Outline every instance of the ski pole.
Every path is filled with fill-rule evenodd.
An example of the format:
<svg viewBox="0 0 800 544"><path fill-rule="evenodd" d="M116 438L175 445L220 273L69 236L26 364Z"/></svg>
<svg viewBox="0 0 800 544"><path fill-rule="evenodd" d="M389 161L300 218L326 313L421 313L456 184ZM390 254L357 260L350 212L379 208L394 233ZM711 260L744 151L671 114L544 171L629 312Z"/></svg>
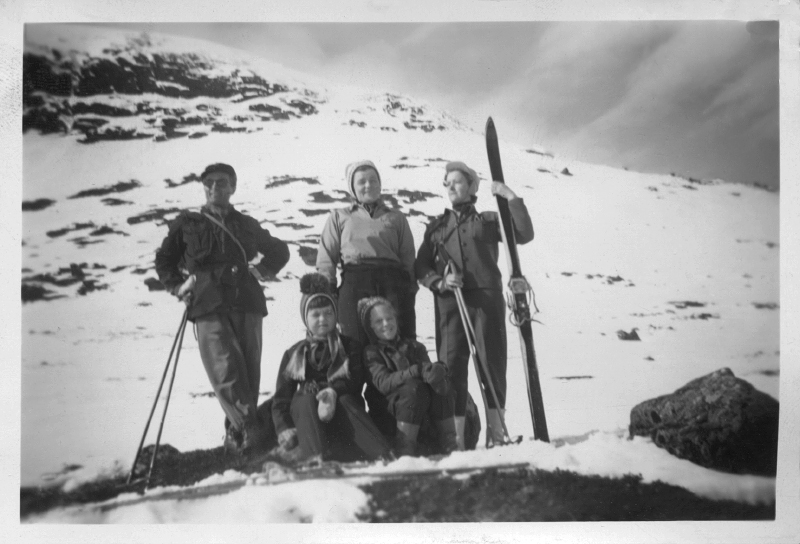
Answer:
<svg viewBox="0 0 800 544"><path fill-rule="evenodd" d="M504 417L500 409L500 404L489 373L488 364L477 355L477 350L475 346L476 336L473 326L469 318L466 306L461 288L455 286L454 291L462 323L468 342L469 349L473 360L486 413L487 424L489 419L488 414L489 407L485 390L487 386L498 411L506 440L506 444L512 442L506 426ZM445 269L445 275L450 270L454 268L452 261L449 261ZM484 386L483 381L480 379L482 375L486 377L486 386ZM489 443L489 436L487 431L486 439L487 447Z"/></svg>
<svg viewBox="0 0 800 544"><path fill-rule="evenodd" d="M145 490L149 487L151 476L154 469L167 411L176 374L178 362L183 341L188 314L188 309L185 311L179 338L172 372L161 420L149 469L146 479Z"/></svg>
<svg viewBox="0 0 800 544"><path fill-rule="evenodd" d="M188 314L188 308L184 313L169 354L167 361L155 398L140 441L136 453L133 463L126 482L126 486L130 484L135 470L136 465L142 450L145 439L157 405L158 400L166 378L172 359L173 354L178 343L178 339L182 336L182 331L184 330Z"/></svg>

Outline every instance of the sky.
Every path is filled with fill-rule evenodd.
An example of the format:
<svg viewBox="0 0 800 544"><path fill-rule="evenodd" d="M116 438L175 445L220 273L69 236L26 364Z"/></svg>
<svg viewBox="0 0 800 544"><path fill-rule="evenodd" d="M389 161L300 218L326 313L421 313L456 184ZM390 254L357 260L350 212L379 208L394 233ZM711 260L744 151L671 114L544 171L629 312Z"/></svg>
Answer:
<svg viewBox="0 0 800 544"><path fill-rule="evenodd" d="M128 29L190 36L241 49L331 81L409 95L449 112L480 132L488 115L493 117L501 136L524 145L541 146L565 158L637 170L748 183L756 182L774 187L779 186L779 126L778 23L729 21L631 21L617 22L340 23L179 23L111 25Z"/></svg>

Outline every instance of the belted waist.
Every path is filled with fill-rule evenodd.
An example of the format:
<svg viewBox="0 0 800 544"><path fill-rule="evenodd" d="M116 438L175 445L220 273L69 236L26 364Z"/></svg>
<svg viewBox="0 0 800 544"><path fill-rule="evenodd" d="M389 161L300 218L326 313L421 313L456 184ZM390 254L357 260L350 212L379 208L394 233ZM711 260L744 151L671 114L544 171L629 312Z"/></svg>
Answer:
<svg viewBox="0 0 800 544"><path fill-rule="evenodd" d="M377 259L358 263L351 263L343 264L342 271L366 271L383 270L404 271L403 265L397 261L386 259Z"/></svg>

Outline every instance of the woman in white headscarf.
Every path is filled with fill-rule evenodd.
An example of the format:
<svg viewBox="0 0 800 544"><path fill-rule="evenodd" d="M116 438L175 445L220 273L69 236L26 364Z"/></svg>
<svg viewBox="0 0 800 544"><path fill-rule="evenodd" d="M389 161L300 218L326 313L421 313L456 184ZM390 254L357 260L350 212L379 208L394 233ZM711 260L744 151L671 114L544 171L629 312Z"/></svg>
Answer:
<svg viewBox="0 0 800 544"><path fill-rule="evenodd" d="M328 278L332 285L336 285L337 268L341 269L341 281L338 286L339 325L344 335L357 339L365 346L370 340L361 324L357 309L358 301L365 297L381 296L389 300L397 310L400 334L404 338L416 339L415 299L418 288L414 274L415 247L408 221L402 212L388 208L381 198L382 182L377 168L372 161L364 160L346 165L345 184L353 202L348 206L331 212L321 234L316 263L317 271ZM369 382L364 395L368 403L370 415L384 434L391 435L395 428L395 422L388 410L385 397Z"/></svg>

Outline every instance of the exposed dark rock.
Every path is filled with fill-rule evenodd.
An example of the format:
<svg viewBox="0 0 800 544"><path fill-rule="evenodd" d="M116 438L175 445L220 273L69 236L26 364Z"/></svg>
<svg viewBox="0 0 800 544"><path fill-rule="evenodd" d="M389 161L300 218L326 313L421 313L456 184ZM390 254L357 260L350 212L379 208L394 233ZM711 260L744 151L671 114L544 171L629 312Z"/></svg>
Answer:
<svg viewBox="0 0 800 544"><path fill-rule="evenodd" d="M31 201L22 201L22 211L38 211L46 208L54 204L56 201L49 199L45 198L42 198Z"/></svg>
<svg viewBox="0 0 800 544"><path fill-rule="evenodd" d="M315 216L320 215L327 214L331 211L327 209L300 209L299 211L301 212L305 215L310 217L311 216Z"/></svg>
<svg viewBox="0 0 800 544"><path fill-rule="evenodd" d="M147 286L149 291L164 291L165 288L161 281L156 278L148 278L144 280L144 284Z"/></svg>
<svg viewBox="0 0 800 544"><path fill-rule="evenodd" d="M129 236L129 234L122 231L115 230L108 226L103 226L90 233L90 236L97 236L109 234L119 234L125 236Z"/></svg>
<svg viewBox="0 0 800 544"><path fill-rule="evenodd" d="M104 290L110 287L106 284L98 284L96 280L84 280L81 287L77 290L79 295L85 295L90 292L100 290Z"/></svg>
<svg viewBox="0 0 800 544"><path fill-rule="evenodd" d="M637 333L638 328L634 327L629 333L623 330L618 330L616 333L620 340L633 341L639 341L641 340Z"/></svg>
<svg viewBox="0 0 800 544"><path fill-rule="evenodd" d="M754 301L753 306L757 309L764 309L773 310L779 308L779 304L771 302L769 303L755 303Z"/></svg>
<svg viewBox="0 0 800 544"><path fill-rule="evenodd" d="M276 187L296 182L303 182L312 185L318 185L321 183L315 178L297 177L291 176L285 175L287 176L280 176L269 178L268 182L265 187L266 188Z"/></svg>
<svg viewBox="0 0 800 544"><path fill-rule="evenodd" d="M101 200L102 203L108 206L112 206L127 205L133 204L133 202L115 198L106 198Z"/></svg>
<svg viewBox="0 0 800 544"><path fill-rule="evenodd" d="M32 302L41 300L48 301L57 298L63 298L63 295L59 295L50 290L49 290L38 284L33 284L21 283L21 299L23 303Z"/></svg>
<svg viewBox="0 0 800 544"><path fill-rule="evenodd" d="M412 191L401 189L397 191L397 196L401 198L407 199L409 204L412 204L416 202L423 202L430 198L435 198L439 195L422 191Z"/></svg>
<svg viewBox="0 0 800 544"><path fill-rule="evenodd" d="M90 144L99 141L122 141L138 139L147 139L152 138L152 134L138 132L137 129L131 129L112 128L104 131L87 131L84 138L78 141L79 143Z"/></svg>
<svg viewBox="0 0 800 544"><path fill-rule="evenodd" d="M706 312L698 314L693 314L688 318L691 319L707 320L710 319L719 319L719 315L717 314L705 313Z"/></svg>
<svg viewBox="0 0 800 544"><path fill-rule="evenodd" d="M167 215L174 213L178 213L182 210L178 208L169 208L165 209L157 209L145 212L141 214L127 218L127 222L131 225L150 221L155 221L159 219L162 219Z"/></svg>
<svg viewBox="0 0 800 544"><path fill-rule="evenodd" d="M699 302L693 301L669 301L668 304L674 305L678 309L683 309L689 307L705 307L706 303Z"/></svg>
<svg viewBox="0 0 800 544"><path fill-rule="evenodd" d="M287 227L291 228L295 230L307 229L314 228L311 226L298 223L290 222L278 222L273 224L276 227Z"/></svg>
<svg viewBox="0 0 800 544"><path fill-rule="evenodd" d="M315 106L306 102L299 100L291 100L285 103L289 106L299 110L302 115L313 115L319 113Z"/></svg>
<svg viewBox="0 0 800 544"><path fill-rule="evenodd" d="M632 408L629 431L631 435L651 437L655 444L676 456L706 467L737 473L749 473L776 476L779 403L768 395L755 389L751 384L734 376L730 369L723 368L690 382L673 393L643 402Z"/></svg>
<svg viewBox="0 0 800 544"><path fill-rule="evenodd" d="M305 264L309 266L315 266L318 250L314 248L304 246L300 246L298 250L299 255Z"/></svg>
<svg viewBox="0 0 800 544"><path fill-rule="evenodd" d="M381 194L381 198L388 207L396 210L400 209L400 205L397 199L394 195L386 193Z"/></svg>
<svg viewBox="0 0 800 544"><path fill-rule="evenodd" d="M593 376L587 375L578 375L576 376L557 376L553 378L556 379L568 381L571 380L590 379L593 379Z"/></svg>
<svg viewBox="0 0 800 544"><path fill-rule="evenodd" d="M321 191L317 191L309 194L313 203L349 202L349 197L342 191L336 191L339 193L345 195L335 198Z"/></svg>
<svg viewBox="0 0 800 544"><path fill-rule="evenodd" d="M573 174L569 171L567 167L565 167L561 172L562 175L568 176L572 176Z"/></svg>
<svg viewBox="0 0 800 544"><path fill-rule="evenodd" d="M87 223L76 223L71 227L67 227L51 231L47 231L46 234L49 237L54 238L62 236L72 231L86 229L95 227L94 223L91 222Z"/></svg>
<svg viewBox="0 0 800 544"><path fill-rule="evenodd" d="M221 123L214 123L211 130L213 132L229 133L234 132L246 132L246 127L229 127Z"/></svg>
<svg viewBox="0 0 800 544"><path fill-rule="evenodd" d="M111 186L84 190L80 191L74 195L67 197L70 199L98 196L102 196L113 193L119 193L129 191L142 186L138 180L133 179L126 182L121 181Z"/></svg>
<svg viewBox="0 0 800 544"><path fill-rule="evenodd" d="M100 103L91 103L77 102L71 106L73 115L84 114L88 113L93 114L110 117L123 117L134 116L137 112Z"/></svg>
<svg viewBox="0 0 800 544"><path fill-rule="evenodd" d="M531 149L527 149L526 152L529 153L543 156L548 157L553 157L553 154L546 152L542 152L537 150Z"/></svg>

